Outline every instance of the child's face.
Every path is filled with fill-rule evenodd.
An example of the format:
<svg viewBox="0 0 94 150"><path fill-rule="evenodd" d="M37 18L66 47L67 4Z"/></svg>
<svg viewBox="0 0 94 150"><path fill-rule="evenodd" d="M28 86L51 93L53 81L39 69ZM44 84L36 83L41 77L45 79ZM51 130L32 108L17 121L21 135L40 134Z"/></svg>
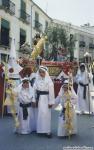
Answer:
<svg viewBox="0 0 94 150"><path fill-rule="evenodd" d="M68 90L68 85L67 84L63 86L64 92L67 92Z"/></svg>
<svg viewBox="0 0 94 150"><path fill-rule="evenodd" d="M45 78L45 71L44 71L40 69L39 71L39 75L43 78Z"/></svg>
<svg viewBox="0 0 94 150"><path fill-rule="evenodd" d="M85 67L84 66L80 68L81 72L84 72L85 71Z"/></svg>
<svg viewBox="0 0 94 150"><path fill-rule="evenodd" d="M29 82L28 81L24 81L22 85L24 89L29 88Z"/></svg>

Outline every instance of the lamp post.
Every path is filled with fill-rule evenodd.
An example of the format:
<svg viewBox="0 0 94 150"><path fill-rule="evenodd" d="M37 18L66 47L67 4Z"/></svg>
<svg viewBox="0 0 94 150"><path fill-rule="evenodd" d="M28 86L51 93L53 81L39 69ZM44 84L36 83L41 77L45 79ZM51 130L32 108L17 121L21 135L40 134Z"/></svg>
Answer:
<svg viewBox="0 0 94 150"><path fill-rule="evenodd" d="M89 66L91 62L91 57L90 53L86 52L84 55L84 58L85 62L88 72L90 72ZM90 102L90 88L88 83L88 98L89 110L89 116L90 114L91 107ZM89 73L88 75L88 80L89 78Z"/></svg>

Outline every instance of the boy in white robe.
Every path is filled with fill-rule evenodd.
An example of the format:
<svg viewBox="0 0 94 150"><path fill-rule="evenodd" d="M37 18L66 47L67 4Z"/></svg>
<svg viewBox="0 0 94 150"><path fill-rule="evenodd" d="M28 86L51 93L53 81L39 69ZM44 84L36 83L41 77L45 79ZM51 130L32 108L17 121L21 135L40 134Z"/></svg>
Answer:
<svg viewBox="0 0 94 150"><path fill-rule="evenodd" d="M37 124L37 133L40 134L46 134L46 135L49 139L51 136L51 109L54 104L54 86L52 81L49 75L48 76L47 68L43 66L41 66L40 65L39 70L37 74L34 86L34 91L35 97L36 103L38 107L38 111Z"/></svg>
<svg viewBox="0 0 94 150"><path fill-rule="evenodd" d="M24 78L22 81L22 84L17 87L18 88L14 89L13 93L14 92L18 98L19 104L18 114L19 126L20 127L16 128L16 133L25 134L30 134L32 131L32 112L31 114L32 110L31 105L32 104L32 100L34 96L33 88L30 86L28 78Z"/></svg>
<svg viewBox="0 0 94 150"><path fill-rule="evenodd" d="M65 81L62 87L61 88L59 93L56 99L54 107L59 106L57 105L61 104L62 108L59 115L58 126L58 131L57 135L60 137L64 137L69 135L68 131L69 132L71 133L69 134L76 134L77 132L77 123L75 109L75 105L77 100L77 96L74 90L73 89L73 88L68 90L68 81L65 80ZM71 132L65 127L66 125L67 119L66 121L66 116L65 112L67 108L67 102L68 98L67 96L68 92L70 95L70 105L72 114L70 114L72 118L71 119Z"/></svg>

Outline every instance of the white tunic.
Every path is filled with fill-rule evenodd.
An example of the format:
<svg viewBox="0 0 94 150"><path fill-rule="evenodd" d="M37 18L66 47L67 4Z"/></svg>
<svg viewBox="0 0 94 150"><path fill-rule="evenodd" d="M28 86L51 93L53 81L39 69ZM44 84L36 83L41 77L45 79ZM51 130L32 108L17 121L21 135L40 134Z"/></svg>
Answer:
<svg viewBox="0 0 94 150"><path fill-rule="evenodd" d="M77 110L83 112L89 112L89 108L91 112L93 111L92 108L92 103L90 99L90 90L91 86L89 86L92 84L89 83L89 79L91 83L92 81L92 77L87 71L83 72L78 71L76 78L76 80L78 84L78 92L77 90L78 98L78 105ZM86 99L83 97L84 87L79 84L79 83L88 84L90 85L88 86L86 88Z"/></svg>
<svg viewBox="0 0 94 150"><path fill-rule="evenodd" d="M64 113L63 115L62 111L65 106L65 105L67 98L64 94L64 91L62 87L61 87L60 91L56 99L55 103L55 107L59 104L61 104L62 108L60 114L59 113L58 126L58 133L57 133L59 137L66 136L68 136L68 133L65 127L65 122L66 120L64 118ZM72 106L73 106L72 109L73 113L72 124L73 127L72 134L76 134L77 132L77 119L74 106L75 106L77 100L77 96L73 89L72 88L71 94L71 98L70 98Z"/></svg>
<svg viewBox="0 0 94 150"><path fill-rule="evenodd" d="M30 107L27 108L28 114L28 116L26 120L23 119L23 109L19 104L18 117L20 125L19 128L15 129L17 130L15 131L21 134L27 134L31 133L33 129L32 130L33 119L32 112L32 108ZM21 84L19 87L14 90L14 91L17 95L19 103L20 105L20 103L25 104L31 103L34 96L33 97L34 94L33 89L29 84L29 88L26 89L22 88Z"/></svg>
<svg viewBox="0 0 94 150"><path fill-rule="evenodd" d="M51 109L49 108L48 107L49 104L52 105L54 104L54 87L51 79L49 78L51 77L46 77L43 79L40 77L38 77L35 82L34 87L34 92L36 95L36 90L43 91L47 91L50 93L47 95L40 95L38 103L38 111L37 126L37 133L50 133L51 131Z"/></svg>

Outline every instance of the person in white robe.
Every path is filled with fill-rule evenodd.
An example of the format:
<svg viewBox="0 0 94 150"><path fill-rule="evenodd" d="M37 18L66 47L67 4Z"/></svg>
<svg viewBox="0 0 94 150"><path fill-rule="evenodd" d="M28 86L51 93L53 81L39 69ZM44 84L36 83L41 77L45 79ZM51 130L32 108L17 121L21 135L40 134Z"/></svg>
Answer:
<svg viewBox="0 0 94 150"><path fill-rule="evenodd" d="M36 132L37 128L37 115L38 111L36 106L35 103L32 107L31 114L32 112L32 121L31 119L32 123L32 131L35 132ZM30 83L32 87L33 88L36 78L36 73L31 73L30 78L29 76L30 82Z"/></svg>
<svg viewBox="0 0 94 150"><path fill-rule="evenodd" d="M22 84L19 85L19 87L15 88L13 91L16 95L19 102L18 117L19 123L19 127L15 129L17 130L15 131L16 133L25 134L29 134L31 133L33 129L32 128L32 120L33 122L32 115L32 109L31 104L32 106L32 100L34 97L34 93L33 89L30 84L29 81L29 79L28 78L24 78L22 81Z"/></svg>
<svg viewBox="0 0 94 150"><path fill-rule="evenodd" d="M84 63L83 62L80 66L80 70L78 70L78 72L76 76L76 81L78 84L78 88L77 92L78 96L78 103L77 108L78 112L80 112L82 114L94 111L92 109L92 101L90 99L90 93L92 78L93 76L88 72Z"/></svg>
<svg viewBox="0 0 94 150"><path fill-rule="evenodd" d="M37 125L37 133L39 134L43 134L41 135L45 134L49 139L51 136L51 109L54 104L54 86L52 81L47 71L47 68L43 66L41 66L40 65L39 70L37 73L35 82L34 87L35 98L34 101L36 100L36 103L38 107Z"/></svg>
<svg viewBox="0 0 94 150"><path fill-rule="evenodd" d="M58 137L65 137L69 135L68 130L65 126L66 126L66 121L67 123L65 112L67 108L67 102L68 98L67 95L69 92L70 96L70 102L71 106L69 107L71 107L71 111L69 112L72 112L70 116L72 117L71 120L71 122L70 122L72 126L71 133L70 132L71 136L73 134L77 134L77 117L75 111L75 106L77 102L77 96L74 90L72 89L74 88L72 88L68 90L68 80L65 80L63 86L62 86L58 95L55 101L55 103L54 108L58 106L60 103L61 107L61 110L59 115L58 124L58 129L57 133Z"/></svg>
<svg viewBox="0 0 94 150"><path fill-rule="evenodd" d="M11 80L15 85L16 88L20 83L20 77L21 79L19 72L20 74L20 72L23 68L18 64L16 55L15 44L15 39L13 38L11 42L11 46L9 58L7 66L6 70L7 69L8 69L7 72L8 70L7 75L10 81ZM15 105L16 113L18 113L18 103L15 99ZM11 108L7 106L7 113L10 114L11 113L10 109Z"/></svg>

